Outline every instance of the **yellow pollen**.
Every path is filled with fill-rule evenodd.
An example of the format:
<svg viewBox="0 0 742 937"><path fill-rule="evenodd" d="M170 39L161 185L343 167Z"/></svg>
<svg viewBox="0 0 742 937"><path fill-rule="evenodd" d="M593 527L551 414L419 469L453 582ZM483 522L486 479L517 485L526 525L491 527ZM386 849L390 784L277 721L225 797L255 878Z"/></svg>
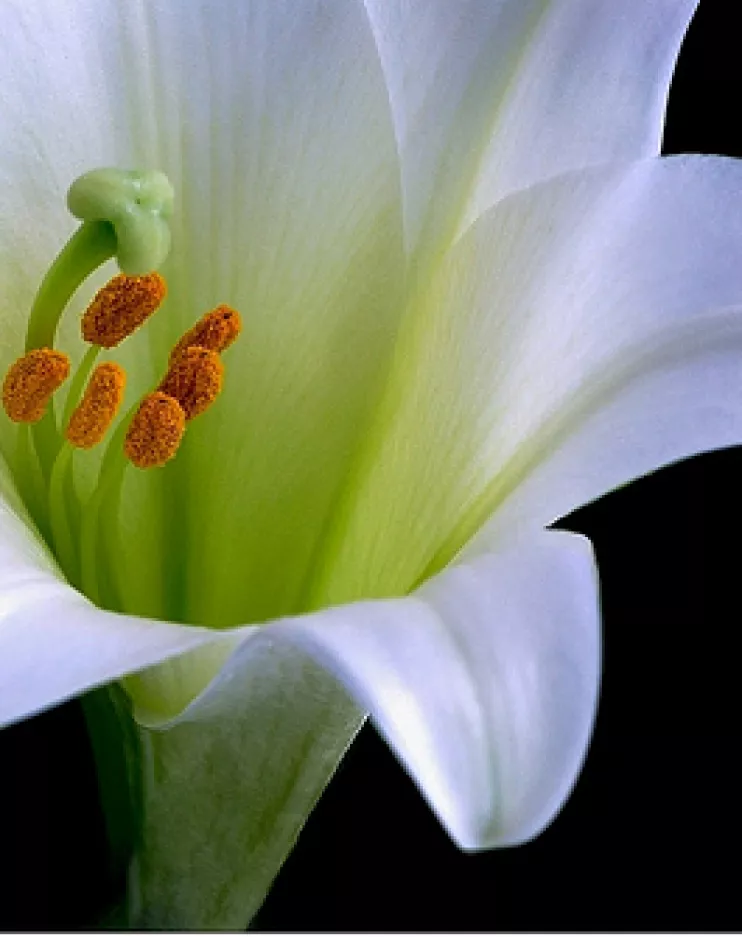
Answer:
<svg viewBox="0 0 742 937"><path fill-rule="evenodd" d="M240 334L242 327L241 317L237 311L226 305L220 305L213 310L205 314L193 327L187 331L174 347L170 355L170 365L190 347L199 346L215 352L221 353L231 345Z"/></svg>
<svg viewBox="0 0 742 937"><path fill-rule="evenodd" d="M146 396L139 407L130 424L126 435L124 447L125 455L137 468L148 468L162 466L176 454L184 433L186 417L178 401L162 392L157 391Z"/></svg>
<svg viewBox="0 0 742 937"><path fill-rule="evenodd" d="M141 276L117 275L98 291L82 318L81 328L84 341L107 348L116 346L136 330L159 308L167 293L166 282L159 273L154 272Z"/></svg>
<svg viewBox="0 0 742 937"><path fill-rule="evenodd" d="M186 349L173 361L167 374L157 389L178 401L184 412L186 420L190 420L202 413L212 404L222 390L224 367L217 352L204 347L194 346Z"/></svg>
<svg viewBox="0 0 742 937"><path fill-rule="evenodd" d="M124 369L115 362L106 362L98 365L93 372L81 401L75 409L65 432L66 439L77 448L90 449L102 441L117 413L123 399L126 377Z"/></svg>
<svg viewBox="0 0 742 937"><path fill-rule="evenodd" d="M69 358L64 353L48 348L40 348L31 351L14 362L6 374L3 385L2 398L4 408L11 421L18 423L36 423L43 417L48 403L54 393L68 377L70 369Z"/></svg>

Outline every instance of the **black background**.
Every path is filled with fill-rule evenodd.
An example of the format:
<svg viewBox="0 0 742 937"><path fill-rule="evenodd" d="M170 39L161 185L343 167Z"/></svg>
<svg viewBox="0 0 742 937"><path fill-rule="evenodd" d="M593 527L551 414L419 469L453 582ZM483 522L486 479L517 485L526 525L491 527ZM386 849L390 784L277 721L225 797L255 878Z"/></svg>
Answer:
<svg viewBox="0 0 742 937"><path fill-rule="evenodd" d="M370 726L363 730L309 821L253 926L266 930L381 930L742 929L739 893L740 791L737 632L740 627L742 539L742 449L705 455L658 472L570 516L561 526L587 534L595 544L602 579L605 646L604 682L596 731L585 768L569 803L546 833L525 848L463 855L448 840L412 784ZM92 925L112 890L105 873L103 833L91 760L78 703L73 703L0 733L0 925L5 928L82 928ZM672 89L664 152L703 152L742 156L742 79L739 30L734 0L703 0L682 52Z"/></svg>

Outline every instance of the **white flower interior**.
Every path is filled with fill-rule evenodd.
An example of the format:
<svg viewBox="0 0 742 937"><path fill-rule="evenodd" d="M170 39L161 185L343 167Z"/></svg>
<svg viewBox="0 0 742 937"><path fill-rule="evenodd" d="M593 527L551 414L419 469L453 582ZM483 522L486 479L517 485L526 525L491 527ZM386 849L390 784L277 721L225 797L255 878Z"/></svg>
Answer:
<svg viewBox="0 0 742 937"><path fill-rule="evenodd" d="M572 508L669 461L741 440L742 171L732 161L698 158L656 160L670 73L694 3L599 0L474 2L198 3L171 6L91 1L68 7L9 3L3 15L10 53L0 64L0 278L4 286L0 365L19 354L29 302L44 270L71 230L62 195L72 179L92 166L159 167L177 191L167 306L120 350L134 396L152 383L177 337L205 310L225 301L243 313L245 333L230 355L224 398L193 427L176 462L155 473L127 472L120 515L105 528L124 615L99 613L56 578L29 534L7 510L2 532L0 648L4 671L3 718L13 719L89 687L158 664L129 682L142 719L175 721L146 737L172 788L152 792L149 919L240 927L245 889L255 905L307 811L368 708L457 842L471 848L521 841L547 824L567 795L588 741L599 680L599 616L593 561L583 540L543 529ZM245 826L220 830L223 861L235 857L234 903L218 904L219 885L182 864L207 838L184 779L195 763L224 800L235 797ZM59 347L81 350L74 313L64 321ZM78 479L83 492L95 482L94 457ZM16 509L10 461L3 490ZM245 843L257 829L261 845L245 859ZM0 445L10 457L13 432L4 425ZM267 845L266 814L280 833ZM266 779L290 777L284 790Z"/></svg>

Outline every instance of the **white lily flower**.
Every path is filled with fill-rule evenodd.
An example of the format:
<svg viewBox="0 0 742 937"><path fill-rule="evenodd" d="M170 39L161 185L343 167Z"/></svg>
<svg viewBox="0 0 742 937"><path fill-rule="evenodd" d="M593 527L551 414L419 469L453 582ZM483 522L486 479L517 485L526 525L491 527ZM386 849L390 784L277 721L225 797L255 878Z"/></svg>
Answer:
<svg viewBox="0 0 742 937"><path fill-rule="evenodd" d="M465 850L523 843L548 825L569 793L589 743L600 676L599 588L590 544L580 536L545 529L559 516L670 461L742 441L742 164L716 157L657 158L669 78L694 0L470 0L372 0L154 3L85 0L18 3L0 10L5 52L0 63L0 262L3 368L21 354L29 307L51 260L74 229L63 199L71 181L96 166L164 170L176 189L166 307L116 353L136 397L154 383L173 343L199 314L223 301L242 311L245 333L229 354L224 396L188 433L176 458L160 471L128 469L119 504L99 511L93 595L72 588L28 519L12 424L0 422L3 462L0 540L0 719L7 724L89 689L123 679L137 718L144 803L142 839L133 874L132 921L143 927L242 927L254 911L367 711L455 841ZM100 458L82 453L73 466L82 499L93 491ZM81 358L78 317L67 312L57 344ZM80 310L99 282L94 277L72 304Z"/></svg>

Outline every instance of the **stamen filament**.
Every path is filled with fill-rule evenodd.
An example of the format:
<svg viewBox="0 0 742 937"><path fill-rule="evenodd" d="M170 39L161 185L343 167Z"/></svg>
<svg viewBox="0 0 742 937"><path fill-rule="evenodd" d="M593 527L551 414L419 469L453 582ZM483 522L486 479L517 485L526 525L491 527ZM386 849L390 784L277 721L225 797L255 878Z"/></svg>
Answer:
<svg viewBox="0 0 742 937"><path fill-rule="evenodd" d="M92 345L86 352L79 365L72 379L62 418L62 427L67 427L73 412L79 402L91 371L102 348L97 345Z"/></svg>
<svg viewBox="0 0 742 937"><path fill-rule="evenodd" d="M81 589L94 603L99 604L100 598L97 562L98 554L99 514L105 498L122 484L128 462L124 456L123 445L129 424L139 406L138 402L125 415L110 440L103 457L97 485L83 509L80 539L80 569Z"/></svg>
<svg viewBox="0 0 742 937"><path fill-rule="evenodd" d="M49 514L56 555L62 570L73 585L77 584L78 570L78 561L67 509L65 488L68 474L72 469L73 447L65 440L52 468L49 485Z"/></svg>
<svg viewBox="0 0 742 937"><path fill-rule="evenodd" d="M24 502L32 519L36 525L42 537L50 544L51 533L46 520L46 514L44 507L46 496L44 481L34 447L31 433L32 425L27 423L20 423L17 428L14 476Z"/></svg>

